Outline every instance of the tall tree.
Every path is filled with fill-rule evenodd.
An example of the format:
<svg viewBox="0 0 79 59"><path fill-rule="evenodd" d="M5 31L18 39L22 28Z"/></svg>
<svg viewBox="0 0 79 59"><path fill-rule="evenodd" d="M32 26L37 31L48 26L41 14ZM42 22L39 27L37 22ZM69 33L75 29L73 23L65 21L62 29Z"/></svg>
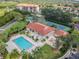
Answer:
<svg viewBox="0 0 79 59"><path fill-rule="evenodd" d="M58 9L54 9L49 7L50 8L43 8L42 10L42 14L45 16L46 20L53 22L54 22L65 25L70 25L71 21L72 22L71 18L72 20L72 15L69 13L61 11L63 10Z"/></svg>

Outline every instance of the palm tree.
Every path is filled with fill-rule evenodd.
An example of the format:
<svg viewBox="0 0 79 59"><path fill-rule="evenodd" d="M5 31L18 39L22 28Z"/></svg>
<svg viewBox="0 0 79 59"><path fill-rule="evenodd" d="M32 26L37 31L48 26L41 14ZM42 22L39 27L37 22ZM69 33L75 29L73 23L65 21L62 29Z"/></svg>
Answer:
<svg viewBox="0 0 79 59"><path fill-rule="evenodd" d="M11 52L10 57L10 59L19 59L20 55L16 49L15 49Z"/></svg>

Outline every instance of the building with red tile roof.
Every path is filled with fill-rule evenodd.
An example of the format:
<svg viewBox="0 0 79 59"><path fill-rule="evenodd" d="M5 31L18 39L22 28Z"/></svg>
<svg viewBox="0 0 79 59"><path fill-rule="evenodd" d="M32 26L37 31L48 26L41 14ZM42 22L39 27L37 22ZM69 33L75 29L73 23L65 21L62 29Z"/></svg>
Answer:
<svg viewBox="0 0 79 59"><path fill-rule="evenodd" d="M28 4L22 3L21 4L17 4L16 7L17 9L26 11L33 12L40 12L39 9L39 5L32 4Z"/></svg>
<svg viewBox="0 0 79 59"><path fill-rule="evenodd" d="M31 22L33 23L29 23L27 26L27 31L25 32L30 32L31 33L30 36L31 36L35 39L44 40L42 39L47 39L46 42L47 44L55 48L56 47L56 43L57 39L56 41L57 38L56 37L62 36L66 36L68 33L62 30L57 30L56 28L45 25L37 22Z"/></svg>
<svg viewBox="0 0 79 59"><path fill-rule="evenodd" d="M68 35L68 32L66 32L62 30L57 30L56 32L55 30L55 35L58 36L64 36Z"/></svg>
<svg viewBox="0 0 79 59"><path fill-rule="evenodd" d="M35 22L32 23L29 23L27 26L27 28L31 29L31 30L36 32L42 35L47 35L49 33L53 31L56 36L64 36L68 34L69 33L62 30L57 30L57 29L53 27L47 26L43 24Z"/></svg>
<svg viewBox="0 0 79 59"><path fill-rule="evenodd" d="M53 31L55 31L55 28L44 25L40 23L34 22L36 23L32 23L28 24L27 28L31 29L32 30L37 32L42 35L45 35Z"/></svg>

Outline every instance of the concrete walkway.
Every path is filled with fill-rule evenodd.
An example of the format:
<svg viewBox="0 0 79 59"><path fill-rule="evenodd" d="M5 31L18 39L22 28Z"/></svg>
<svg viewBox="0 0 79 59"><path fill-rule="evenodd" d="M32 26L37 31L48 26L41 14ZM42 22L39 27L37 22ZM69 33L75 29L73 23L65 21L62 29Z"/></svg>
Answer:
<svg viewBox="0 0 79 59"><path fill-rule="evenodd" d="M0 59L4 59L3 58L1 54L0 52Z"/></svg>
<svg viewBox="0 0 79 59"><path fill-rule="evenodd" d="M65 54L65 55L57 59L64 59L64 58L69 56L71 52L70 48Z"/></svg>

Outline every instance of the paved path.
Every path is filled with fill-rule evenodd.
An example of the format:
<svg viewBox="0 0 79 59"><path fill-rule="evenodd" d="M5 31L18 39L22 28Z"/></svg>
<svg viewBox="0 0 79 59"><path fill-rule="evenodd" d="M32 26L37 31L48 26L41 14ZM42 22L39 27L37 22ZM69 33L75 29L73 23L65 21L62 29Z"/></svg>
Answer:
<svg viewBox="0 0 79 59"><path fill-rule="evenodd" d="M0 33L1 33L8 28L9 28L18 21L15 20L13 20L11 21L5 25L1 27L0 28Z"/></svg>
<svg viewBox="0 0 79 59"><path fill-rule="evenodd" d="M71 50L69 49L64 56L63 56L57 59L64 59L64 58L69 56L71 52Z"/></svg>
<svg viewBox="0 0 79 59"><path fill-rule="evenodd" d="M4 59L3 58L1 54L0 52L0 59Z"/></svg>

